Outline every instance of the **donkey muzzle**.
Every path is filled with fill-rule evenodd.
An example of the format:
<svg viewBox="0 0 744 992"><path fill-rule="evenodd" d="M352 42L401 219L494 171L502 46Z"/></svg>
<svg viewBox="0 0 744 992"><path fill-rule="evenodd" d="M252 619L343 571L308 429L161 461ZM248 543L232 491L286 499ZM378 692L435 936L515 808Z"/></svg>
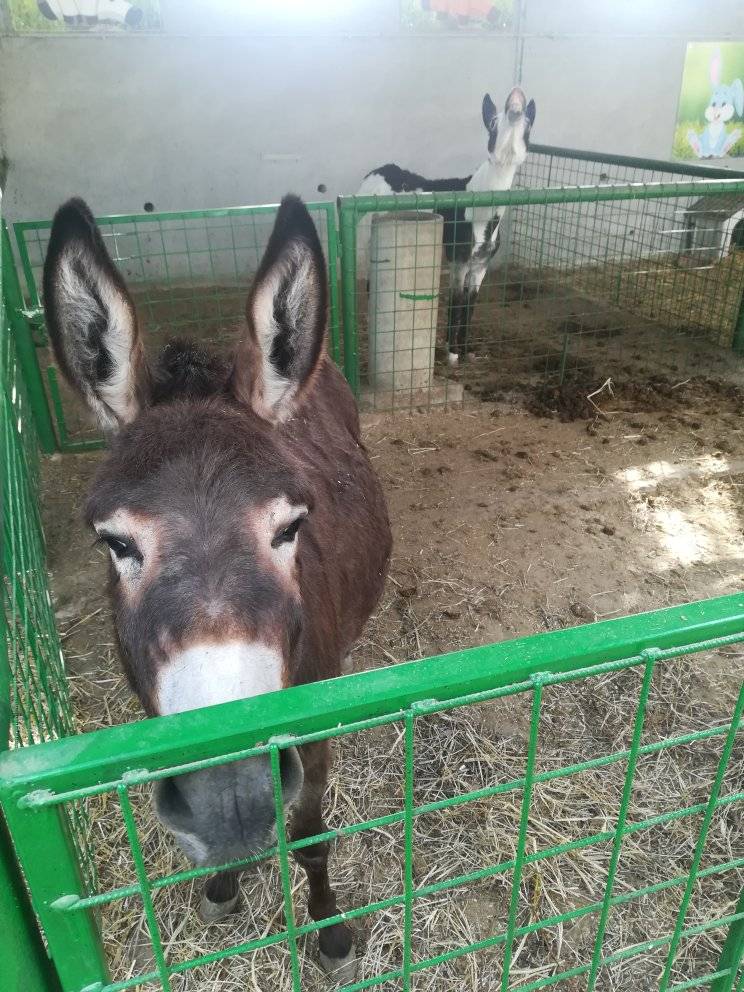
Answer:
<svg viewBox="0 0 744 992"><path fill-rule="evenodd" d="M173 834L184 853L198 866L218 865L260 853L274 842L276 833L275 796L269 756L262 755L166 779L156 783L154 799L157 816ZM299 797L303 783L303 768L297 749L287 748L280 751L280 769L283 803L285 809Z"/></svg>

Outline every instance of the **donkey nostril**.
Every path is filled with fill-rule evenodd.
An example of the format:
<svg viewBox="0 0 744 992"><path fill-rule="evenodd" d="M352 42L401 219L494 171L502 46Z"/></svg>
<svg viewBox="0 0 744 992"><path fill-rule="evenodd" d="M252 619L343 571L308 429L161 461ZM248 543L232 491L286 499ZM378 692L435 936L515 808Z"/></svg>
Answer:
<svg viewBox="0 0 744 992"><path fill-rule="evenodd" d="M300 793L304 779L304 772L297 748L285 748L280 753L280 775L284 799L285 803L293 801Z"/></svg>

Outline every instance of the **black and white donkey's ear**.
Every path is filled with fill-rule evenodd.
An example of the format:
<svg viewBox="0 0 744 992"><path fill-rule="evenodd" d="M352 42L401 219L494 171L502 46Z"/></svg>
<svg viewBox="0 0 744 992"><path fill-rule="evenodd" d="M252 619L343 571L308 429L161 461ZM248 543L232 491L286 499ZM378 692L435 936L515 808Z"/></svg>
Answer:
<svg viewBox="0 0 744 992"><path fill-rule="evenodd" d="M525 116L531 128L534 124L536 113L536 105L534 99L530 99L530 100L525 109Z"/></svg>
<svg viewBox="0 0 744 992"><path fill-rule="evenodd" d="M260 416L272 422L281 422L290 418L298 407L323 358L327 310L327 283L325 262L317 231L306 207L299 197L288 195L282 200L273 230L247 302L247 332L238 349L230 385L236 398L248 405Z"/></svg>
<svg viewBox="0 0 744 992"><path fill-rule="evenodd" d="M102 428L111 431L133 420L148 400L150 379L132 300L121 276L111 261L91 212L81 199L71 199L58 210L53 221L43 274L43 292L47 326L57 360L66 378L95 414Z"/></svg>
<svg viewBox="0 0 744 992"><path fill-rule="evenodd" d="M482 104L482 115L484 124L487 130L492 131L497 127L498 121L498 111L489 94L485 93Z"/></svg>

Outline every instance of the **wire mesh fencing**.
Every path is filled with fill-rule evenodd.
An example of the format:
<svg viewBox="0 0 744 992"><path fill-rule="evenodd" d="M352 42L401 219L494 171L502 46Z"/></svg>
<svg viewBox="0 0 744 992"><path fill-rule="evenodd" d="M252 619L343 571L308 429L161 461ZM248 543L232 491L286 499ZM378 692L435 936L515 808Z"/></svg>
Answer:
<svg viewBox="0 0 744 992"><path fill-rule="evenodd" d="M738 370L744 341L744 257L735 233L744 212L744 178L705 179L669 165L555 150L531 152L511 192L404 195L340 199L346 374L356 387L363 407L384 410L456 405L471 398L490 400L510 390L529 390L546 381L560 383L577 370L590 380L625 374L640 377L667 375L680 379L703 360L714 370ZM489 233L496 218L500 218L500 246L488 272L470 250L471 230ZM442 218L441 231L426 227L432 212ZM459 364L450 366L454 351Z"/></svg>
<svg viewBox="0 0 744 992"><path fill-rule="evenodd" d="M744 796L742 722L744 686L707 725L669 720L669 678L689 678L697 664L744 641L742 598L736 596L534 637L385 669L175 717L86 734L86 763L81 766L75 739L24 749L0 761L0 797L65 992L243 987L242 982L295 992L325 988L307 940L322 928L345 921L367 936L358 976L343 992L372 988L507 990L652 988L668 992L703 986L718 992L738 991L744 938L744 854L739 827ZM260 861L272 889L267 910L255 885L239 928L191 943L185 939L194 883L215 869L162 865L146 791L158 779L268 754L271 763L278 834L274 848L231 864L244 869ZM280 771L281 750L334 737L345 752L366 735L386 754L383 776L398 780L372 817L360 818L354 802L325 834L294 840L287 827ZM89 894L80 889L58 825L66 805L102 802L109 816L98 824L101 839L114 821L124 844L117 860L128 865L127 878ZM343 837L334 864L354 857L353 873L379 874L379 886L346 891L342 913L319 921L307 917L291 852ZM457 768L446 768L453 723L500 704L523 715L524 729L512 754L485 738L473 749L458 743ZM595 699L607 738L556 736L551 724L570 715L571 703L581 692ZM613 735L611 708L619 690L629 697L630 708ZM690 758L689 778L669 782L670 761L682 766ZM613 787L600 798L597 783L609 777Z"/></svg>
<svg viewBox="0 0 744 992"><path fill-rule="evenodd" d="M74 735L75 727L59 634L56 625L47 572L45 542L40 518L38 438L27 385L23 375L4 291L0 296L0 436L2 440L2 609L0 613L0 751L25 747L41 741ZM94 884L95 871L88 843L89 824L79 804L72 804L65 814L66 834L73 842L79 873L79 882L86 890Z"/></svg>
<svg viewBox="0 0 744 992"><path fill-rule="evenodd" d="M149 355L154 359L171 337L186 337L223 355L235 346L244 317L247 294L273 228L277 204L212 210L157 213L96 218L108 251L123 276L134 299ZM29 318L40 364L47 378L48 397L62 450L82 450L100 445L100 438L80 404L64 382L58 378L44 328L41 282L51 220L20 222L14 225L18 255L27 288ZM329 349L334 360L340 363L335 209L330 202L308 204L327 257L330 290Z"/></svg>

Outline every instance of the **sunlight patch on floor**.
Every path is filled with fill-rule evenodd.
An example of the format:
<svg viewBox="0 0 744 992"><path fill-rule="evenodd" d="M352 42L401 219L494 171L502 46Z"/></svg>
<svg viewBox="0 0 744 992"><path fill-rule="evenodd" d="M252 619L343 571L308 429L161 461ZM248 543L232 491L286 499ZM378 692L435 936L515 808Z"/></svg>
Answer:
<svg viewBox="0 0 744 992"><path fill-rule="evenodd" d="M739 460L730 460L724 457L704 456L678 464L667 461L659 461L631 467L615 473L615 478L624 484L634 496L659 486L679 483L681 492L686 482L695 485L695 491L673 505L662 491L648 502L647 526L651 532L655 532L664 553L664 566L708 564L744 556L744 541L741 518L731 494L719 476L740 472L744 467ZM715 476L706 480L695 481L698 476Z"/></svg>

